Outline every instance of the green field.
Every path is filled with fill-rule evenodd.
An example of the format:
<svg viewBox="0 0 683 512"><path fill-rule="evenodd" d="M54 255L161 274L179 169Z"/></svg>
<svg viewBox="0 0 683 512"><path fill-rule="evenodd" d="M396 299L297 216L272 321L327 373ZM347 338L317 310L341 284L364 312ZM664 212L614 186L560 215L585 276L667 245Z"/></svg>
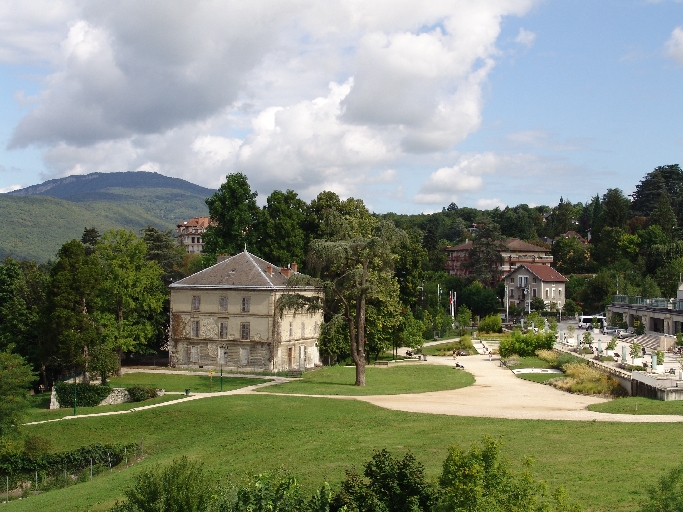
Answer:
<svg viewBox="0 0 683 512"><path fill-rule="evenodd" d="M220 375L215 373L212 378L208 375L185 375L181 373L175 374L151 373L127 373L119 377L110 378L109 382L112 387L123 387L128 388L137 385L147 387L163 388L167 391L176 392L184 392L187 388L192 392L216 392L220 390ZM261 379L241 377L233 377L223 376L222 381L222 390L227 391L266 382L266 379Z"/></svg>
<svg viewBox="0 0 683 512"><path fill-rule="evenodd" d="M516 357L508 359L508 368L512 369L535 368L552 368L552 366L547 362L535 356L531 356L527 357ZM514 364L511 363L514 361Z"/></svg>
<svg viewBox="0 0 683 512"><path fill-rule="evenodd" d="M683 401L664 401L639 397L622 397L604 403L588 406L589 410L606 413L619 414L652 415L683 415Z"/></svg>
<svg viewBox="0 0 683 512"><path fill-rule="evenodd" d="M32 397L33 406L24 419L25 423L40 421L52 420L73 415L73 407L62 408L53 410L49 409L50 398L48 393L37 397ZM140 402L132 402L107 406L87 407L77 407L77 415L82 415L102 413L107 412L128 410L133 408L165 402L182 398L180 395L167 395Z"/></svg>
<svg viewBox="0 0 683 512"><path fill-rule="evenodd" d="M52 511L105 510L121 497L123 490L143 468L170 461L182 455L201 460L216 477L238 477L283 466L296 474L310 490L326 480L336 485L350 466L359 467L372 456L373 450L385 448L398 455L410 450L424 464L429 478L437 478L449 444L456 442L467 445L484 435L503 436L505 443L503 453L516 463L524 454L535 458L534 474L554 486L563 484L573 498L591 510L628 511L644 496L646 488L678 461L667 442L649 443L653 439L669 439L679 427L668 424L645 424L509 420L417 414L386 410L362 402L276 395L218 396L130 414L71 420L26 427L26 433L51 438L55 450L71 449L88 443L139 442L143 437L147 455L144 460L130 468L102 474L89 482L35 496L3 506L8 511L48 510ZM648 457L642 456L646 444Z"/></svg>
<svg viewBox="0 0 683 512"><path fill-rule="evenodd" d="M517 377L526 380L539 383L544 383L551 379L558 378L562 378L564 375L555 373L547 374L530 373L528 374L516 374Z"/></svg>
<svg viewBox="0 0 683 512"><path fill-rule="evenodd" d="M473 384L475 380L471 374L460 371L455 371L453 367L422 364L415 362L386 367L366 367L366 387L355 387L355 368L338 366L324 368L311 372L304 373L302 379L284 384L269 386L261 391L280 393L315 395L375 395L417 393L461 388Z"/></svg>

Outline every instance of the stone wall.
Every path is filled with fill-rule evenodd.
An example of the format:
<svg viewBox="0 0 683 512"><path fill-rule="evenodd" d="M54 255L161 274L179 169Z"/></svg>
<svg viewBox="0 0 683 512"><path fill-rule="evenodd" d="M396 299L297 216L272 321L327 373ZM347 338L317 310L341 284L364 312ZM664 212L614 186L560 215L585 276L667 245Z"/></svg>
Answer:
<svg viewBox="0 0 683 512"><path fill-rule="evenodd" d="M111 393L103 400L98 404L99 406L106 405L112 405L130 402L130 396L128 392L125 388L113 388ZM49 409L59 409L60 405L58 401L55 389L53 387L51 394L50 404ZM163 396L165 393L165 389L157 389L157 396Z"/></svg>

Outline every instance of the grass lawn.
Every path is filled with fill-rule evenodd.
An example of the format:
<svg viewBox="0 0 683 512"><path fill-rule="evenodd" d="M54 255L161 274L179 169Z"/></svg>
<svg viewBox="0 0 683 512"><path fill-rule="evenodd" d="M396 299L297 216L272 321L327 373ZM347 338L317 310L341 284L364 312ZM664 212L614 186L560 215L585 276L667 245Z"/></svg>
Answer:
<svg viewBox="0 0 683 512"><path fill-rule="evenodd" d="M526 380L534 382L543 383L547 382L549 380L556 378L562 378L564 374L551 373L553 374L516 374L517 377Z"/></svg>
<svg viewBox="0 0 683 512"><path fill-rule="evenodd" d="M102 474L92 481L34 496L2 506L4 511L102 511L111 507L142 469L167 463L183 455L202 461L208 471L218 477L233 474L235 478L280 467L290 469L310 491L326 480L335 487L344 476L344 470L354 465L358 469L372 456L373 450L385 448L399 456L410 450L425 467L426 475L431 479L437 478L449 445L455 442L465 446L487 434L504 438L503 454L516 464L525 454L535 458L533 473L551 486L564 485L572 498L593 511L623 512L636 508L649 486L679 461L671 455L671 444L663 442L647 444L648 457L643 457L643 440L672 438L671 424L644 424L515 420L431 415L387 410L357 401L256 394L252 395L218 396L132 414L79 419L24 427L26 434L51 438L55 450L69 449L95 442L138 442L144 437L146 458L130 468Z"/></svg>
<svg viewBox="0 0 683 512"><path fill-rule="evenodd" d="M24 420L25 423L49 420L61 418L73 415L73 407L49 410L50 394L44 394L31 397L31 401L33 405L29 410ZM175 400L182 397L178 395L166 395L141 402L132 402L107 406L89 407L77 407L77 415L83 415L125 410Z"/></svg>
<svg viewBox="0 0 683 512"><path fill-rule="evenodd" d="M528 357L518 357L514 358L515 364L513 365L508 362L508 368L512 369L535 368L552 368L552 366L547 362L535 356L530 356Z"/></svg>
<svg viewBox="0 0 683 512"><path fill-rule="evenodd" d="M417 393L455 389L468 386L474 383L474 378L471 374L461 371L455 371L452 367L416 363L385 367L366 367L366 387L355 387L355 368L338 366L323 368L315 371L303 373L303 379L283 384L267 387L262 391L267 392L319 395L375 395Z"/></svg>
<svg viewBox="0 0 683 512"><path fill-rule="evenodd" d="M668 401L668 402L640 397L625 397L615 399L605 403L592 405L588 407L589 410L606 413L621 414L648 415L683 415L683 401Z"/></svg>
<svg viewBox="0 0 683 512"><path fill-rule="evenodd" d="M220 390L220 376L216 373L212 379L207 375L194 375L154 373L127 373L119 377L114 377L109 379L109 384L113 387L124 387L126 388L138 385L145 387L151 387L162 388L167 391L178 392L183 392L188 388L193 392L216 392ZM266 382L266 379L260 379L241 377L229 377L223 376L222 380L223 384L222 389L226 391L261 383Z"/></svg>

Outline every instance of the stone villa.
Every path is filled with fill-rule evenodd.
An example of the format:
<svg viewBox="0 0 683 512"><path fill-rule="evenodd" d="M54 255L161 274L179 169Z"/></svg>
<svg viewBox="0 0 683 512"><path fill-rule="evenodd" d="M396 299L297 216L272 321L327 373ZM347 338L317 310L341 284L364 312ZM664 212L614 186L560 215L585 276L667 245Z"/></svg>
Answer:
<svg viewBox="0 0 683 512"><path fill-rule="evenodd" d="M288 268L280 268L246 251L223 259L215 265L170 285L171 328L169 348L170 365L175 366L262 370L273 371L310 368L320 364L317 340L323 317L322 313L310 314L284 311L282 318L276 309L277 299L286 293L319 294L319 290L312 288L287 288L287 280L297 272L297 263L292 263Z"/></svg>

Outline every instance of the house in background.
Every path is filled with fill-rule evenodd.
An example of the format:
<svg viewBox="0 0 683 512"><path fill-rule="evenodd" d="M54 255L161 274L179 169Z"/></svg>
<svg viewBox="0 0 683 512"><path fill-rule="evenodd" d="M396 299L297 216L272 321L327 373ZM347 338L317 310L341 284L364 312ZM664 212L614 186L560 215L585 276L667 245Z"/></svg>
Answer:
<svg viewBox="0 0 683 512"><path fill-rule="evenodd" d="M543 299L547 307L554 302L559 310L563 307L566 299L566 291L565 286L568 280L556 270L547 265L539 264L530 264L522 263L503 277L507 292L506 303L515 304L524 309L528 309L530 301L534 298L539 297Z"/></svg>
<svg viewBox="0 0 683 512"><path fill-rule="evenodd" d="M189 220L177 224L176 231L176 237L178 245L185 247L187 253L196 254L201 253L203 249L204 243L202 236L210 224L210 217L196 217Z"/></svg>
<svg viewBox="0 0 683 512"><path fill-rule="evenodd" d="M317 341L323 318L322 313L311 314L285 310L281 316L276 307L277 301L283 294L294 292L309 295L322 293L314 288L297 288L287 287L288 278L297 272L297 263L292 263L288 268L281 268L245 251L232 257L224 257L215 265L170 285L170 312L171 318L169 352L170 364L174 366L199 367L223 367L227 369L241 369L274 371L311 368L320 364Z"/></svg>
<svg viewBox="0 0 683 512"><path fill-rule="evenodd" d="M505 249L501 251L503 262L499 269L501 276L515 268L521 264L537 264L549 266L553 263L553 258L551 249L529 243L516 238L510 238L504 242ZM469 252L472 248L473 244L473 240L467 240L463 243L455 246L447 246L444 250L447 256L447 260L445 268L449 274L465 278L470 274L470 270L466 266L469 261Z"/></svg>

